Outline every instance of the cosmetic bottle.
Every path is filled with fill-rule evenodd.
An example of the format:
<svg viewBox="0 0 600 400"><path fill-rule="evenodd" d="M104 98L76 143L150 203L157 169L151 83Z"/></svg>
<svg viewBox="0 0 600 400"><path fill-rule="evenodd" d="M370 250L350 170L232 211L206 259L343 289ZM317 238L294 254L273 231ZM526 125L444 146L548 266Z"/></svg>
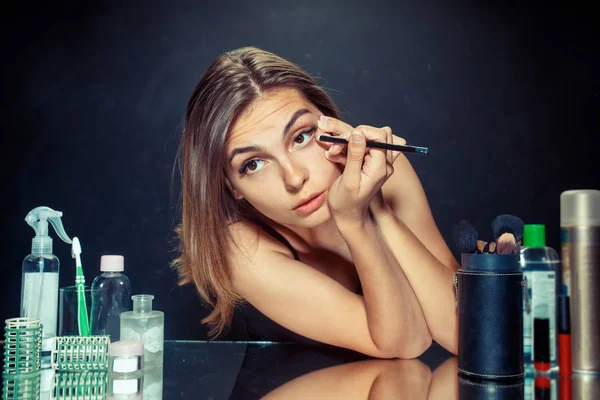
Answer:
<svg viewBox="0 0 600 400"><path fill-rule="evenodd" d="M163 362L164 336L164 313L161 311L153 310L152 305L153 295L144 294L132 296L133 304L133 311L121 312L120 335L121 340L130 340L142 342L144 346L144 368L150 368L162 366Z"/></svg>
<svg viewBox="0 0 600 400"><path fill-rule="evenodd" d="M520 265L526 279L527 285L523 298L523 316L524 360L529 367L532 362L535 369L545 371L558 369L556 323L556 280L560 267L560 260L557 252L552 248L546 246L545 237L545 224L524 224L523 246L520 252Z"/></svg>
<svg viewBox="0 0 600 400"><path fill-rule="evenodd" d="M101 262L100 269L102 273L93 280L92 290L91 327L93 335L110 335L112 343L120 340L120 313L130 310L131 286L129 278L123 273L124 269L124 257L120 255L106 255L101 257Z"/></svg>
<svg viewBox="0 0 600 400"><path fill-rule="evenodd" d="M59 290L59 260L53 253L53 239L49 236L48 221L61 239L67 243L73 243L65 231L61 219L63 213L41 205L30 211L24 220L34 229L36 235L32 240L32 253L25 257L22 267L21 308L19 316L40 319L42 326L42 351L41 356L42 368L47 368L51 366L50 357L57 331L58 298Z"/></svg>
<svg viewBox="0 0 600 400"><path fill-rule="evenodd" d="M600 323L600 190L568 190L560 194L561 243L563 268L563 281L567 286L570 297L570 305L572 356L572 373L600 374L600 341L598 328Z"/></svg>

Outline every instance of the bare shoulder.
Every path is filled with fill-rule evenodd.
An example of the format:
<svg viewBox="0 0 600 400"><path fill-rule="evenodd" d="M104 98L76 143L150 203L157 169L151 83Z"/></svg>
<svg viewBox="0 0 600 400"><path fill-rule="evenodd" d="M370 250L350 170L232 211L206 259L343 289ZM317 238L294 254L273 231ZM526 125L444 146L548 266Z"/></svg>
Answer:
<svg viewBox="0 0 600 400"><path fill-rule="evenodd" d="M228 228L231 238L227 251L228 257L231 263L233 271L231 272L236 272L236 266L241 266L258 261L263 258L268 253L276 253L287 257L293 260L293 255L289 248L279 241L267 233L259 226L247 220L243 220L230 224Z"/></svg>

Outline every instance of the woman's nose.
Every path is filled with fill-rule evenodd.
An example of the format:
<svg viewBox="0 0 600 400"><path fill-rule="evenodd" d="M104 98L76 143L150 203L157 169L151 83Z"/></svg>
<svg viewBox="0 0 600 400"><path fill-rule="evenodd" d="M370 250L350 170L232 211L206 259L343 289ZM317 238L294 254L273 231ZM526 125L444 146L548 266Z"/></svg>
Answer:
<svg viewBox="0 0 600 400"><path fill-rule="evenodd" d="M301 189L309 177L308 171L303 164L296 162L292 160L287 160L283 167L284 182L287 190L292 191L297 191Z"/></svg>

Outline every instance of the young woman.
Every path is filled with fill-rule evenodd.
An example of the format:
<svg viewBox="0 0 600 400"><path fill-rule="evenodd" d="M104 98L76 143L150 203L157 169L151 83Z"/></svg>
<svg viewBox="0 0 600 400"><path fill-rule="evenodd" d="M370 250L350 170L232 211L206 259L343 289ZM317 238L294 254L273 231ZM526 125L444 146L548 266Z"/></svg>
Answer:
<svg viewBox="0 0 600 400"><path fill-rule="evenodd" d="M202 321L210 326L214 338L226 329L238 304L247 315L259 313L268 327L248 327L265 340L280 339L282 330L295 337L351 349L370 356L382 358L415 358L424 352L434 340L451 352L456 354L457 336L453 275L458 266L434 222L424 191L407 158L402 153L366 148L365 139L405 144L389 127L351 126L341 120L333 101L311 76L294 64L271 53L250 46L220 55L211 65L195 89L188 103L179 155L182 174L182 222L178 230L180 237L180 254L175 263L182 284L193 282L202 298L213 308L211 314ZM321 134L348 138L348 146L321 142L316 137ZM258 319L250 317L246 321L251 325Z"/></svg>

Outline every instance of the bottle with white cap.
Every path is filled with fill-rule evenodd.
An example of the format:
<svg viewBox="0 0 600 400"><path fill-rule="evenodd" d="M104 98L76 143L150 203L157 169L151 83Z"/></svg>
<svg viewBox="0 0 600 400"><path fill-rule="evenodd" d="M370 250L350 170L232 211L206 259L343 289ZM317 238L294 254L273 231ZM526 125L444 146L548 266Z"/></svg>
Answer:
<svg viewBox="0 0 600 400"><path fill-rule="evenodd" d="M93 280L92 287L91 332L95 335L110 335L112 343L120 339L120 313L130 310L131 286L129 279L124 273L124 257L120 255L105 255L101 257L101 264L100 269L102 273Z"/></svg>

